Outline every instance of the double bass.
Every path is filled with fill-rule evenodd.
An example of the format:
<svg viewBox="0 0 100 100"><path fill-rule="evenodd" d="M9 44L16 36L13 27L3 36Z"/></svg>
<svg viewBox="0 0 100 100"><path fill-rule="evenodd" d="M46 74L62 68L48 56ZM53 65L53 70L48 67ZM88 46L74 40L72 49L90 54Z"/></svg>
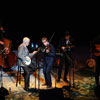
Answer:
<svg viewBox="0 0 100 100"><path fill-rule="evenodd" d="M15 65L16 65L17 59L17 57L13 51L12 53L11 46L12 42L6 38L4 38L3 34L4 32L2 27L0 27L0 32L2 44L0 44L0 52L1 50L0 57L0 66L4 68L8 68L9 69Z"/></svg>

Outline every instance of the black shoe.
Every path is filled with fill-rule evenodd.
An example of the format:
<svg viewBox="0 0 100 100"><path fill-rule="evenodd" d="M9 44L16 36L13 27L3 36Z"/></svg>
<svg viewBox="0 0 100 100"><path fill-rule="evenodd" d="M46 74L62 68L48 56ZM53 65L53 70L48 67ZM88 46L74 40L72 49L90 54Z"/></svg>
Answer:
<svg viewBox="0 0 100 100"><path fill-rule="evenodd" d="M70 81L66 80L64 80L65 82L69 84L70 87L71 85Z"/></svg>
<svg viewBox="0 0 100 100"><path fill-rule="evenodd" d="M42 86L47 86L46 82L45 84L42 84Z"/></svg>
<svg viewBox="0 0 100 100"><path fill-rule="evenodd" d="M29 91L29 88L24 88L25 91Z"/></svg>
<svg viewBox="0 0 100 100"><path fill-rule="evenodd" d="M57 83L62 82L59 80L57 80Z"/></svg>
<svg viewBox="0 0 100 100"><path fill-rule="evenodd" d="M67 83L69 83L69 81L67 80L63 80Z"/></svg>
<svg viewBox="0 0 100 100"><path fill-rule="evenodd" d="M96 83L96 86L99 86L99 83Z"/></svg>
<svg viewBox="0 0 100 100"><path fill-rule="evenodd" d="M52 88L52 86L50 85L48 85L47 88Z"/></svg>
<svg viewBox="0 0 100 100"><path fill-rule="evenodd" d="M60 82L60 79L58 78L57 82Z"/></svg>

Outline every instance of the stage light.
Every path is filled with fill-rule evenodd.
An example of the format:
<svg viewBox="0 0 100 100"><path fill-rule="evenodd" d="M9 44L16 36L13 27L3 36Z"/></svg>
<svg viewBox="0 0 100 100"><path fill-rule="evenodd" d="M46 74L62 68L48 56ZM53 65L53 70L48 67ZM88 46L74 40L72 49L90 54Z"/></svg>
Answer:
<svg viewBox="0 0 100 100"><path fill-rule="evenodd" d="M34 47L34 43L31 43L31 47L33 48Z"/></svg>
<svg viewBox="0 0 100 100"><path fill-rule="evenodd" d="M38 48L38 44L37 43L35 47Z"/></svg>

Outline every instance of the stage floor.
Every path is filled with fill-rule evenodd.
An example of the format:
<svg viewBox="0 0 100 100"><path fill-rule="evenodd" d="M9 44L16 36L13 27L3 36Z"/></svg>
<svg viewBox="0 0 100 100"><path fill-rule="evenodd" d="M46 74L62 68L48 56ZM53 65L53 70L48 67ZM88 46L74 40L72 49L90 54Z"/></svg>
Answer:
<svg viewBox="0 0 100 100"><path fill-rule="evenodd" d="M70 85L62 80L64 79L61 79L61 82L57 83L57 71L52 71L52 75L51 73L52 79L52 88L48 88L44 86L41 85L45 82L44 80L43 71L42 67L41 69L36 71L37 72L33 72L33 73L30 77L30 91L28 92L23 89L24 87L24 79L22 75L21 77L21 81L20 85L19 82L17 87L16 88L17 72L15 70L11 71L0 71L0 85L1 87L1 83L3 87L9 91L9 88L11 88L11 93L8 93L10 94L5 96L6 100L10 100L12 97L12 100L39 100L41 91L50 91L58 89L61 89L64 98L68 99L68 98L76 100L96 100L98 99L95 94L95 90L94 92L96 86L95 85L94 72L93 68L92 70L87 68L81 69L77 69L77 66L74 71L74 76L73 75L73 69L72 67L68 76L68 80L69 79L71 83L71 87L68 86ZM49 92L48 92L47 96L48 94L48 98L49 96ZM2 80L1 77L1 72L2 74ZM40 71L40 76L38 72ZM73 78L73 76L74 77L74 81ZM74 84L74 88L73 86Z"/></svg>

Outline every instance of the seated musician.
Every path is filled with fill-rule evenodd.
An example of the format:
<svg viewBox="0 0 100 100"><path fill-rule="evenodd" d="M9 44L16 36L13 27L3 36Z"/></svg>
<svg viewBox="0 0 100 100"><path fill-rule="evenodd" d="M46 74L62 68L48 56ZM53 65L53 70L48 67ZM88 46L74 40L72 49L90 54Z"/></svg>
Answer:
<svg viewBox="0 0 100 100"><path fill-rule="evenodd" d="M24 88L27 92L29 89L29 79L30 75L34 68L35 67L31 65L33 64L27 65L24 63L23 62L27 60L28 61L30 61L30 58L35 54L36 54L37 51L32 52L34 53L29 53L29 51L27 47L29 45L30 41L31 40L27 37L24 37L23 39L23 43L19 45L18 50L18 59L19 57L18 62L18 66L22 67L24 71L24 81L25 87Z"/></svg>
<svg viewBox="0 0 100 100"><path fill-rule="evenodd" d="M59 47L60 51L63 55L64 56L60 56L60 61L58 73L58 82L60 82L62 71L64 62L65 62L65 66L64 75L64 80L65 82L69 82L67 78L68 72L69 72L69 68L71 64L71 60L70 62L71 58L71 51L72 43L71 36L69 31L66 31L65 34L64 39L63 37L59 43ZM67 57L66 55L67 53Z"/></svg>

